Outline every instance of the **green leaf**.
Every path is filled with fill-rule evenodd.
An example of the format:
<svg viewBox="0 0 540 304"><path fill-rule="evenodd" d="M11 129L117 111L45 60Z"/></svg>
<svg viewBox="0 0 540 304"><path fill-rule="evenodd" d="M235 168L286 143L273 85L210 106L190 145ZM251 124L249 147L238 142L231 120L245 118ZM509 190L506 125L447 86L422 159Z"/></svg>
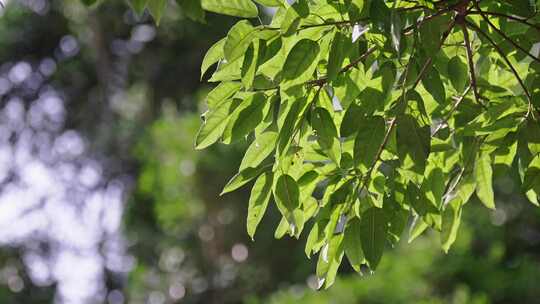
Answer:
<svg viewBox="0 0 540 304"><path fill-rule="evenodd" d="M232 27L228 33L226 41L224 45L224 55L226 60L230 62L244 55L246 51L250 45L255 36L254 34L255 29L248 20L241 20Z"/></svg>
<svg viewBox="0 0 540 304"><path fill-rule="evenodd" d="M259 64L260 64L261 58L264 54L264 49L265 45L263 41L259 40L253 42L247 50L245 54L241 73L243 86L250 89L253 85Z"/></svg>
<svg viewBox="0 0 540 304"><path fill-rule="evenodd" d="M254 1L262 5L270 7L279 7L284 6L283 0L256 0Z"/></svg>
<svg viewBox="0 0 540 304"><path fill-rule="evenodd" d="M207 102L208 108L212 111L219 107L222 103L226 101L231 97L238 91L239 91L242 86L242 84L238 82L234 82L222 82L207 95Z"/></svg>
<svg viewBox="0 0 540 304"><path fill-rule="evenodd" d="M250 181L258 176L263 172L270 168L270 165L265 165L255 168L247 168L241 171L231 178L231 179L227 184L222 191L220 195L222 195L233 191L241 187Z"/></svg>
<svg viewBox="0 0 540 304"><path fill-rule="evenodd" d="M445 104L446 100L446 94L444 85L440 77L440 73L433 67L429 67L426 73L422 79L422 83L428 92L432 95L436 102L440 104Z"/></svg>
<svg viewBox="0 0 540 304"><path fill-rule="evenodd" d="M378 152L385 138L385 122L383 118L379 116L373 116L361 122L354 144L354 159L355 165L365 172L373 165L376 160Z"/></svg>
<svg viewBox="0 0 540 304"><path fill-rule="evenodd" d="M375 271L382 257L385 245L387 229L387 221L383 210L378 208L370 208L362 214L360 229L360 235L362 247L365 257L368 262L371 269Z"/></svg>
<svg viewBox="0 0 540 304"><path fill-rule="evenodd" d="M522 16L527 17L533 16L537 12L537 8L534 0L514 0L510 1L508 0L504 2L508 3L511 7L510 10L515 14Z"/></svg>
<svg viewBox="0 0 540 304"><path fill-rule="evenodd" d="M336 127L330 114L325 108L319 107L313 111L312 118L312 127L316 130L317 134L317 140L320 146L336 164L340 165L341 154L340 149L340 145L339 141Z"/></svg>
<svg viewBox="0 0 540 304"><path fill-rule="evenodd" d="M464 91L468 82L468 70L467 65L463 62L459 56L453 56L448 63L448 73L452 84L456 91L460 93Z"/></svg>
<svg viewBox="0 0 540 304"><path fill-rule="evenodd" d="M277 181L275 187L274 191L274 195L278 208L290 224L295 225L294 220L292 217L292 213L296 208L300 207L299 194L299 188L294 178L286 174L280 176Z"/></svg>
<svg viewBox="0 0 540 304"><path fill-rule="evenodd" d="M176 0L179 5L181 6L183 14L192 20L204 23L205 19L205 13L203 9L202 10L201 1L199 0Z"/></svg>
<svg viewBox="0 0 540 304"><path fill-rule="evenodd" d="M398 116L397 121L397 149L400 160L405 169L412 169L418 173L423 174L426 164L427 159L430 153L430 141L431 135L429 126L421 127L413 116L406 114Z"/></svg>
<svg viewBox="0 0 540 304"><path fill-rule="evenodd" d="M345 233L344 239L345 247L345 253L351 265L356 272L361 272L361 265L365 263L365 259L364 254L362 250L361 235L361 223L358 218L354 218L350 221Z"/></svg>
<svg viewBox="0 0 540 304"><path fill-rule="evenodd" d="M256 128L263 119L269 106L266 96L262 93L256 93L246 98L241 105L236 108L231 116L223 135L224 142L228 144L229 143L237 141L243 138Z"/></svg>
<svg viewBox="0 0 540 304"><path fill-rule="evenodd" d="M353 102L347 109L344 115L340 128L340 134L344 137L348 137L356 133L359 128L360 123L359 125L358 121L364 120L365 114L364 109Z"/></svg>
<svg viewBox="0 0 540 304"><path fill-rule="evenodd" d="M276 131L267 131L257 136L247 150L242 160L240 167L240 171L246 168L251 167L256 167L274 151L278 135Z"/></svg>
<svg viewBox="0 0 540 304"><path fill-rule="evenodd" d="M202 7L206 10L215 13L233 16L239 17L250 18L254 18L258 16L258 9L256 5L250 0L201 0Z"/></svg>
<svg viewBox="0 0 540 304"><path fill-rule="evenodd" d="M538 155L533 158L528 167L525 173L523 184L523 187L526 192L532 190L538 194L540 191L540 155Z"/></svg>
<svg viewBox="0 0 540 304"><path fill-rule="evenodd" d="M159 25L163 13L167 4L167 0L148 0L147 6L150 13L154 18L155 22Z"/></svg>
<svg viewBox="0 0 540 304"><path fill-rule="evenodd" d="M224 58L224 53L223 49L227 38L223 38L210 47L205 56L201 65L201 74L200 78L202 79L209 67L216 63L221 59Z"/></svg>
<svg viewBox="0 0 540 304"><path fill-rule="evenodd" d="M345 59L350 46L351 47L350 38L346 36L338 30L335 35L332 42L330 50L327 68L327 76L330 81L333 81L337 78L338 74L342 68L343 63Z"/></svg>
<svg viewBox="0 0 540 304"><path fill-rule="evenodd" d="M131 5L137 14L141 15L146 7L147 4L149 0L130 0Z"/></svg>
<svg viewBox="0 0 540 304"><path fill-rule="evenodd" d="M427 198L427 194L425 189L417 187L414 183L410 182L407 186L407 203L412 206L414 210L418 215L422 216L422 220L429 225L437 229L440 229L441 223L441 219L440 212L437 206Z"/></svg>
<svg viewBox="0 0 540 304"><path fill-rule="evenodd" d="M442 220L441 243L443 250L447 253L454 242L455 242L460 224L462 211L462 202L460 198L456 197L451 201L448 204L446 208L443 213Z"/></svg>
<svg viewBox="0 0 540 304"><path fill-rule="evenodd" d="M223 133L230 119L230 111L233 103L229 101L227 102L223 102L218 108L213 111L210 111L205 114L206 118L201 127L197 135L195 145L195 149L202 149L207 147L219 140Z"/></svg>
<svg viewBox="0 0 540 304"><path fill-rule="evenodd" d="M264 215L268 205L272 191L273 179L273 175L271 172L267 172L259 176L254 185L252 189L251 194L249 201L248 213L247 218L247 228L248 234L253 240L257 228Z"/></svg>
<svg viewBox="0 0 540 304"><path fill-rule="evenodd" d="M352 4L354 4L357 8L359 11L360 13L363 9L365 4L365 0L352 0Z"/></svg>
<svg viewBox="0 0 540 304"><path fill-rule="evenodd" d="M296 43L294 47L292 48L285 61L283 67L283 79L290 82L290 85L301 83L310 78L317 65L317 60L320 49L318 43L309 39L302 39Z"/></svg>
<svg viewBox="0 0 540 304"><path fill-rule="evenodd" d="M322 243L324 238L324 229L322 228L324 223L317 221L318 222L315 222L310 232L306 241L305 252L306 256L311 259L311 256L312 252L316 252L321 245L322 247Z"/></svg>
<svg viewBox="0 0 540 304"><path fill-rule="evenodd" d="M283 125L280 130L278 140L277 151L279 155L282 155L286 150L290 143L299 123L299 122L303 120L303 112L307 103L307 97L303 97L293 101L291 100L292 104L284 120Z"/></svg>
<svg viewBox="0 0 540 304"><path fill-rule="evenodd" d="M492 183L493 175L491 164L491 159L490 155L486 153L482 153L480 157L476 161L475 169L476 183L476 193L481 202L488 208L495 209L494 195Z"/></svg>
<svg viewBox="0 0 540 304"><path fill-rule="evenodd" d="M309 8L307 0L298 0L293 3L290 7L288 7L282 20L281 19L280 29L283 36L288 36L293 34L296 30L300 23L301 19L308 17L309 13Z"/></svg>

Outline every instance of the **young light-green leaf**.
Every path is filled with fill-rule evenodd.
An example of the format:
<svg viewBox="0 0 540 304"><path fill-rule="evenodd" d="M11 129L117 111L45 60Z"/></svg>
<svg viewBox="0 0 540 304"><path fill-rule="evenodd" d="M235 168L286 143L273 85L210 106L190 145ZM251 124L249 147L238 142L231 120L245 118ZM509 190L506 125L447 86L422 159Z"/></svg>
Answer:
<svg viewBox="0 0 540 304"><path fill-rule="evenodd" d="M201 0L202 7L206 10L212 12L227 15L239 17L250 18L254 18L258 16L258 9L256 5L250 0Z"/></svg>

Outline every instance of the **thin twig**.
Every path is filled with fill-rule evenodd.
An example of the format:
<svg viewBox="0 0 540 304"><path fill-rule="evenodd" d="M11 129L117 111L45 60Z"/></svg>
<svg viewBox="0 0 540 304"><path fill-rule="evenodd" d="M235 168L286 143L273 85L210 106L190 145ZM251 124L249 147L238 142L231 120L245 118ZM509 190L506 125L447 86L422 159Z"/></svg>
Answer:
<svg viewBox="0 0 540 304"><path fill-rule="evenodd" d="M439 16L443 14L451 11L451 9L449 8L444 9L440 10L433 14L425 17L421 20L414 24L409 26L403 30L403 32L405 35L409 35L410 34L409 32L416 28L417 28L421 26L426 22Z"/></svg>
<svg viewBox="0 0 540 304"><path fill-rule="evenodd" d="M480 97L478 90L476 75L474 65L474 61L472 49L472 45L470 40L468 30L465 24L462 23L461 26L464 37L465 44L468 62L470 81L471 87L472 85L473 92L476 102L480 105L486 110L486 106L481 102Z"/></svg>
<svg viewBox="0 0 540 304"><path fill-rule="evenodd" d="M381 144L378 149L376 156L370 168L365 176L365 179L361 188L360 189L359 193L360 193L365 189L367 184L371 178L371 175L374 170L377 163L379 161L382 154L389 140L391 132L392 132L396 125L396 123L397 119L395 117L391 119L389 127Z"/></svg>
<svg viewBox="0 0 540 304"><path fill-rule="evenodd" d="M371 47L362 55L358 58L344 67L338 72L339 74L344 73L348 71L359 64L359 63L376 50L376 47ZM327 77L323 77L323 78L312 80L305 83L305 84L310 85L322 86L326 84L328 82L328 78Z"/></svg>
<svg viewBox="0 0 540 304"><path fill-rule="evenodd" d="M469 85L464 92L458 99L454 104L445 118L437 127L432 133L432 137L436 135L448 122L449 120L452 116L455 111L459 106L471 89L472 87L473 86Z"/></svg>

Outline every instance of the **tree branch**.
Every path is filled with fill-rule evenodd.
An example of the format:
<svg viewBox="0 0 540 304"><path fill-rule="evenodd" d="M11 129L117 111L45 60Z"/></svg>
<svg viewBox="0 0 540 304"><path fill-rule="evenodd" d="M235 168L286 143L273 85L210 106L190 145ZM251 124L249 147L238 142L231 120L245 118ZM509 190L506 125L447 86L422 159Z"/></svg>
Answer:
<svg viewBox="0 0 540 304"><path fill-rule="evenodd" d="M470 77L470 84L473 90L474 95L476 102L480 105L486 110L486 106L481 102L480 97L478 90L476 75L474 65L474 61L472 49L472 45L469 37L468 30L465 24L461 24L462 32L463 32L466 50Z"/></svg>

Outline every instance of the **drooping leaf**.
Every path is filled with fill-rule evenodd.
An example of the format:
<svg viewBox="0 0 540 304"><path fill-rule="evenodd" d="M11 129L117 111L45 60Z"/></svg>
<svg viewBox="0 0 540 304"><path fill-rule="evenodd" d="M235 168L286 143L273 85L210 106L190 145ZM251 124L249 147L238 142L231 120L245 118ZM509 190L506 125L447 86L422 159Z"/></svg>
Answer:
<svg viewBox="0 0 540 304"><path fill-rule="evenodd" d="M341 69L346 56L349 49L348 48L351 44L349 38L339 31L335 35L331 45L328 62L327 69L327 75L328 79L332 81L335 80L338 74Z"/></svg>
<svg viewBox="0 0 540 304"><path fill-rule="evenodd" d="M148 0L147 5L148 9L150 13L154 18L155 22L159 25L162 16L167 4L167 0Z"/></svg>
<svg viewBox="0 0 540 304"><path fill-rule="evenodd" d="M447 253L454 242L455 242L460 224L462 211L462 202L460 198L455 198L449 202L446 208L443 213L442 221L441 242L443 250Z"/></svg>
<svg viewBox="0 0 540 304"><path fill-rule="evenodd" d="M386 241L387 225L387 221L383 210L378 208L370 208L362 214L360 229L361 235L361 241L362 247L365 257L369 264L369 266L372 270L376 269L382 257Z"/></svg>
<svg viewBox="0 0 540 304"><path fill-rule="evenodd" d="M285 217L286 217L290 224L294 224L292 216L293 211L300 206L299 195L299 190L297 182L290 175L280 175L275 185L274 194L278 208Z"/></svg>
<svg viewBox="0 0 540 304"><path fill-rule="evenodd" d="M351 265L356 272L361 272L361 265L365 263L365 259L364 254L362 250L361 235L362 234L361 227L361 221L357 218L353 218L349 223L345 235L344 239L345 247L345 253Z"/></svg>
<svg viewBox="0 0 540 304"><path fill-rule="evenodd" d="M337 165L340 163L341 155L341 151L336 127L330 114L327 110L321 107L317 107L313 112L312 117L312 127L316 130L317 134L317 139L321 147Z"/></svg>
<svg viewBox="0 0 540 304"><path fill-rule="evenodd" d="M259 176L254 185L252 189L251 194L249 201L248 213L247 218L247 228L248 234L253 240L257 228L264 215L268 205L272 191L273 179L273 175L270 171Z"/></svg>
<svg viewBox="0 0 540 304"><path fill-rule="evenodd" d="M358 166L365 172L373 165L376 160L378 152L385 138L385 122L383 118L379 116L374 116L363 121L359 124L360 126L355 140L354 149L354 157L355 165Z"/></svg>
<svg viewBox="0 0 540 304"><path fill-rule="evenodd" d="M241 171L231 178L231 179L227 184L222 191L220 195L222 195L233 191L243 186L266 170L271 166L267 165L261 165L260 167L254 168L249 167Z"/></svg>
<svg viewBox="0 0 540 304"><path fill-rule="evenodd" d="M468 81L468 70L467 65L463 62L459 56L453 56L448 63L448 72L451 82L453 86L457 92L462 92L464 91Z"/></svg>
<svg viewBox="0 0 540 304"><path fill-rule="evenodd" d="M493 175L491 164L491 159L488 153L484 153L477 159L475 168L476 184L476 193L481 202L488 208L495 209L494 195L492 183Z"/></svg>
<svg viewBox="0 0 540 304"><path fill-rule="evenodd" d="M431 135L429 126L421 127L413 116L406 114L398 116L397 121L397 149L400 160L404 168L411 169L416 172L423 174L426 164L427 159L430 153L430 141Z"/></svg>

